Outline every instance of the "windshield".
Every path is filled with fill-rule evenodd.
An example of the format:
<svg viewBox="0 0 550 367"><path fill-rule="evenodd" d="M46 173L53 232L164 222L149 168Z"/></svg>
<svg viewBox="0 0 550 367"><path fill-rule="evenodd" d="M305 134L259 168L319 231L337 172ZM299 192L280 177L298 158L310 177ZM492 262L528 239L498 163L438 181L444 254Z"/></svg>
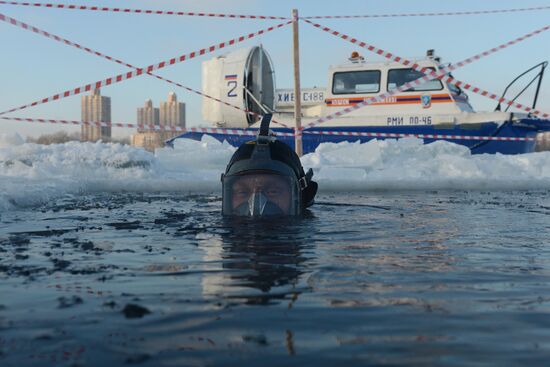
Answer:
<svg viewBox="0 0 550 367"><path fill-rule="evenodd" d="M381 72L377 70L372 70L368 71L360 71L340 72L334 73L333 80L333 88L332 90L333 94L355 94L376 93L380 91L380 80Z"/></svg>
<svg viewBox="0 0 550 367"><path fill-rule="evenodd" d="M388 75L388 91L399 87L407 83L415 80L421 78L424 74L411 68L405 69L395 69L389 70ZM414 91L435 91L443 89L443 85L439 79L433 79L425 83L418 85L406 90L405 92ZM434 70L433 68L429 68L430 70Z"/></svg>

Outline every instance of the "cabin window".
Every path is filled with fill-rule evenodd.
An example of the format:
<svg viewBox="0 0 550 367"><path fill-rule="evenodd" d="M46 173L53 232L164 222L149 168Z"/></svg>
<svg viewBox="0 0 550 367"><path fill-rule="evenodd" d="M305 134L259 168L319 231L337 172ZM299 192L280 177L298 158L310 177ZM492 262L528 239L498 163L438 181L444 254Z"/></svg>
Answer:
<svg viewBox="0 0 550 367"><path fill-rule="evenodd" d="M376 93L380 91L380 80L381 74L379 70L372 70L368 71L362 71L340 72L334 73L332 93L335 94L355 94Z"/></svg>
<svg viewBox="0 0 550 367"><path fill-rule="evenodd" d="M388 84L387 88L389 92L390 91L403 85L407 83L415 80L421 78L424 74L420 72L413 69L393 69L388 71ZM435 91L443 89L443 85L439 79L432 79L432 80L416 86L412 88L406 90L406 92L411 91ZM429 69L434 70L433 67Z"/></svg>

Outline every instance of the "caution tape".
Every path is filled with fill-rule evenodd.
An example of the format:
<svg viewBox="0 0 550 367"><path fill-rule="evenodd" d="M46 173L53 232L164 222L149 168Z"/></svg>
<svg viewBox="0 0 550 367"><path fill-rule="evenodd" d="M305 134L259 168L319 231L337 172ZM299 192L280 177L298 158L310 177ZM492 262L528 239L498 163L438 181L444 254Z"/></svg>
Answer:
<svg viewBox="0 0 550 367"><path fill-rule="evenodd" d="M254 136L258 135L257 129L248 130L242 129L215 128L185 128L180 131L187 133L205 133L227 135ZM280 136L293 137L294 133L279 132L273 131L274 136Z"/></svg>
<svg viewBox="0 0 550 367"><path fill-rule="evenodd" d="M424 17L447 16L476 15L506 13L524 12L542 10L549 10L550 6L538 6L540 7L517 8L474 11L443 12L413 13L376 14L356 15L340 15L318 16L302 17L302 19L345 19L368 18L381 18L404 17Z"/></svg>
<svg viewBox="0 0 550 367"><path fill-rule="evenodd" d="M103 80L88 84L47 97L0 113L0 115L20 110L42 104L62 99L67 97L107 86L145 74L172 65L204 55L212 52L244 41L285 26L293 22L292 20L242 36L205 48L164 61L154 64L132 71L114 76ZM7 16L0 14L0 19Z"/></svg>
<svg viewBox="0 0 550 367"><path fill-rule="evenodd" d="M65 120L34 118L12 117L6 117L2 116L0 119L21 122L41 123L71 125L84 125L102 127L137 128L139 132L170 132L193 133L203 133L227 135L252 136L257 136L257 129L204 128L200 127L192 128L185 128L177 126L148 125L142 124L124 123L98 122L71 120ZM398 133L366 132L340 131L334 131L326 130L322 131L302 130L303 131L296 130L295 133L272 131L277 136L293 137L296 135L319 135L371 137L378 138L400 138L413 137L425 139L469 140L492 141L535 141L537 138L518 137L478 136L439 134L420 134Z"/></svg>
<svg viewBox="0 0 550 367"><path fill-rule="evenodd" d="M239 19L269 19L280 20L289 19L289 18L277 16L250 15L230 14L195 12L169 11L145 9L111 8L107 7L64 4L42 3L16 2L14 1L0 1L0 5L9 5L33 7L40 7L60 9L95 11L108 12L131 13L143 14L164 15L189 16L206 17L234 18Z"/></svg>
<svg viewBox="0 0 550 367"><path fill-rule="evenodd" d="M194 128L186 128L175 126L152 125L128 123L81 121L77 120L51 119L17 117L0 116L0 119L21 122L52 124L73 125L78 126L83 125L101 127L135 128L139 129L139 132L170 132L193 133L202 133L221 134L232 135L253 136L257 136L257 129L248 129L212 128L204 128L200 127ZM294 133L278 132L274 131L275 136L294 136Z"/></svg>
<svg viewBox="0 0 550 367"><path fill-rule="evenodd" d="M459 62L434 72L427 68L421 67L413 61L397 56L392 53L366 43L322 25L304 19L304 21L319 29L377 54L383 57L410 67L427 75L405 84L391 91L380 94L365 101L337 112L316 120L308 124L305 128L309 128L342 116L363 107L383 100L393 95L430 80L438 78L445 82L453 84L457 86L481 95L515 107L534 114L543 118L549 118L550 114L539 111L507 99L500 97L495 94L473 86L471 84L463 82L445 74L450 72L510 46L548 30L550 26L543 27L525 35Z"/></svg>
<svg viewBox="0 0 550 367"><path fill-rule="evenodd" d="M205 17L235 18L238 19L264 19L283 20L289 18L278 16L250 15L196 12L171 11L148 9L114 8L106 7L68 4L38 3L7 1L0 1L0 5L7 5L33 7L42 7L54 9L80 10L91 11L131 13L153 15L192 16ZM305 19L346 19L369 18L413 17L453 16L472 15L524 12L550 9L550 6L540 6L536 7L471 11L443 12L409 13L372 14L356 15L335 15L302 17Z"/></svg>
<svg viewBox="0 0 550 367"><path fill-rule="evenodd" d="M400 138L413 137L425 139L436 139L459 140L469 140L492 141L535 141L537 138L521 137L509 137L487 136L450 135L442 134L417 134L395 133L367 132L332 131L313 131L310 130L302 132L305 134L325 135L342 136L355 136L362 137L360 136L379 138Z"/></svg>
<svg viewBox="0 0 550 367"><path fill-rule="evenodd" d="M0 20L23 29L27 30L65 44L111 61L139 71L139 68L133 65L116 58L112 57L100 52L71 41L23 22L13 18L4 15L0 13ZM165 82L175 85L193 93L197 94L203 97L211 99L227 106L258 117L262 116L257 113L234 105L227 102L206 94L199 91L158 75L148 71L147 74ZM272 122L285 127L289 126L272 119Z"/></svg>

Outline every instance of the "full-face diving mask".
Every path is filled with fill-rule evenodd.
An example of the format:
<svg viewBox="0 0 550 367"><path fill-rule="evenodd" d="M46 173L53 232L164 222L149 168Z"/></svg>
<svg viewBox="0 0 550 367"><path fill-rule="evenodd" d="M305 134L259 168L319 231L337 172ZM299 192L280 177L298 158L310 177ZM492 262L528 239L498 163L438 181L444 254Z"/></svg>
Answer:
<svg viewBox="0 0 550 367"><path fill-rule="evenodd" d="M223 214L228 215L258 217L273 216L294 216L300 214L300 193L299 184L293 177L271 171L259 170L254 170L224 177L223 184Z"/></svg>
<svg viewBox="0 0 550 367"><path fill-rule="evenodd" d="M262 121L260 132L256 140L250 141L240 146L233 156L221 178L223 189L223 195L222 214L230 216L261 217L282 216L296 216L302 214L304 208L312 204L318 185L310 179L313 174L311 170L305 175L298 156L292 149L272 136L268 136L268 130L270 115L266 115Z"/></svg>

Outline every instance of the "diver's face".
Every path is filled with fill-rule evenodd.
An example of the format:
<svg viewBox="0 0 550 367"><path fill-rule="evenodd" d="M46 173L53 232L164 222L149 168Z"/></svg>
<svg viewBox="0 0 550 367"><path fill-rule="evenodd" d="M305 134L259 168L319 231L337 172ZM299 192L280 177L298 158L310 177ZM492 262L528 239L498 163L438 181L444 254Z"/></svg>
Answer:
<svg viewBox="0 0 550 367"><path fill-rule="evenodd" d="M256 174L252 175L246 175L238 178L236 182L233 184L232 193L232 208L235 209L241 205L248 202L251 196L257 193L261 193L267 197L269 201L276 205L282 210L284 214L289 214L291 203L291 190L287 180L280 176L268 174Z"/></svg>

